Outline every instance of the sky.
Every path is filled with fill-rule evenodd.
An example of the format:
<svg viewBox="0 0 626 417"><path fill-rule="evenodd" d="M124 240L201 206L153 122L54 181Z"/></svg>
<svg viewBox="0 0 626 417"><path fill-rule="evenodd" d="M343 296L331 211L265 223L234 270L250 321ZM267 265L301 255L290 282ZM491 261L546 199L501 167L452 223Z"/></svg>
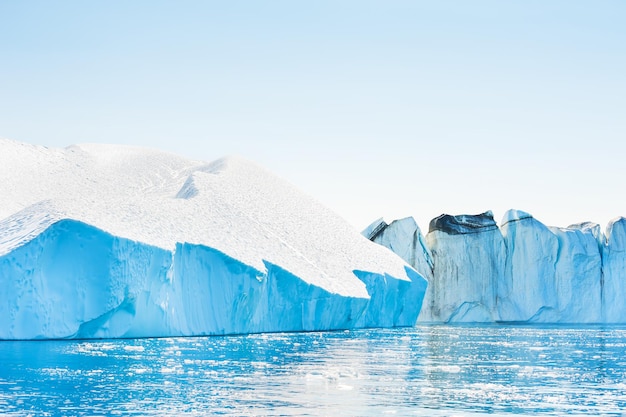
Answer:
<svg viewBox="0 0 626 417"><path fill-rule="evenodd" d="M212 160L227 155L241 155L273 171L343 216L359 230L378 218L395 219L412 215L425 232L431 219L441 214L474 214L492 210L498 223L508 208L525 210L547 225L564 226L585 220L605 224L626 210L626 1L506 1L262 1L0 1L0 137L52 147L89 142L124 144L156 148L197 159Z"/></svg>

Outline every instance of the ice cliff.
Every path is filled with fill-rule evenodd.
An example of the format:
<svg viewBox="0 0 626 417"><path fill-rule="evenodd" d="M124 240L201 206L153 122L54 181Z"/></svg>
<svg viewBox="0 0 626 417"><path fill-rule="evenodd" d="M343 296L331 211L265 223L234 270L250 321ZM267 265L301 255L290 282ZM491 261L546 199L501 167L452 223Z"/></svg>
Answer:
<svg viewBox="0 0 626 417"><path fill-rule="evenodd" d="M338 216L278 177L244 159L232 157L209 163L190 160L162 152L122 146L89 144L53 149L0 139L0 339L99 338L150 336L205 335L285 331L301 331L414 325L428 284L424 278L394 254L368 241Z"/></svg>
<svg viewBox="0 0 626 417"><path fill-rule="evenodd" d="M362 233L372 240L390 249L416 268L430 282L419 320L435 322L524 322L563 323L626 323L626 218L618 218L609 223L605 236L597 224L583 223L563 228L547 227L527 213L517 210L508 210L498 228L491 212L474 215L442 215L432 220L425 238L412 218L395 221L388 225L382 219L375 222Z"/></svg>

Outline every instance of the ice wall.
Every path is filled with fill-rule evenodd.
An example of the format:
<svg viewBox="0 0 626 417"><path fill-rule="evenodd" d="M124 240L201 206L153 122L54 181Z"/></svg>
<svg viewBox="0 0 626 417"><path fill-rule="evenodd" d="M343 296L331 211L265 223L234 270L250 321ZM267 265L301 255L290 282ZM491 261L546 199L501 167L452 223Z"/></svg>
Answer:
<svg viewBox="0 0 626 417"><path fill-rule="evenodd" d="M441 216L432 220L426 237L427 251L416 249L406 239L392 234L371 236L373 240L389 248L415 267L430 258L423 255L429 251L434 265L431 276L427 276L430 282L419 321L450 322L496 322L591 323L626 323L626 219L620 218L608 224L606 240L597 223L583 223L563 228L547 227L527 213L517 210L509 210L505 215L499 229L490 211L479 215Z"/></svg>
<svg viewBox="0 0 626 417"><path fill-rule="evenodd" d="M4 285L0 286L0 339L103 338L191 335L215 335L260 332L325 330L370 327L410 326L416 322L427 282L411 268L405 268L411 280L400 280L390 276L355 270L356 276L364 282L371 297L343 296L308 283L277 265L267 262L265 271L261 271L209 247L191 244L178 244L174 252L117 237L81 222L65 219L54 223L29 242L0 257L0 274Z"/></svg>
<svg viewBox="0 0 626 417"><path fill-rule="evenodd" d="M2 280L0 293L0 339L32 339L78 337L111 337L127 333L143 333L134 327L132 317L136 315L143 319L147 331L153 323L148 324L145 315L150 310L162 312L167 301L159 298L160 288L168 282L168 273L171 262L171 255L168 251L118 238L82 223L70 220L62 220L53 224L29 242L0 257L0 276ZM164 334L163 326L159 326L158 336Z"/></svg>
<svg viewBox="0 0 626 417"><path fill-rule="evenodd" d="M506 259L507 271L505 279L499 282L497 286L499 299L498 308L503 321L558 321L556 284L555 277L559 243L558 238L545 226L527 213L515 210L511 210L506 213L502 223L502 233L508 250Z"/></svg>
<svg viewBox="0 0 626 417"><path fill-rule="evenodd" d="M443 215L431 221L426 239L434 260L434 273L430 288L433 307L430 316L431 321L476 322L485 322L498 320L498 315L495 307L497 283L504 278L506 254L504 241L490 211L476 216L455 216Z"/></svg>
<svg viewBox="0 0 626 417"><path fill-rule="evenodd" d="M506 280L498 285L499 303L498 308L502 320L509 321L583 323L595 323L603 321L601 312L602 272L602 261L599 243L600 233L598 225L592 224L573 225L567 228L546 227L527 213L516 210L511 210L506 213L502 223L502 231L508 250Z"/></svg>
<svg viewBox="0 0 626 417"><path fill-rule="evenodd" d="M608 322L613 322L626 323L626 218L620 217L610 222L607 227L606 240L606 244L603 248L603 259L602 268L603 272L602 311L604 320Z"/></svg>

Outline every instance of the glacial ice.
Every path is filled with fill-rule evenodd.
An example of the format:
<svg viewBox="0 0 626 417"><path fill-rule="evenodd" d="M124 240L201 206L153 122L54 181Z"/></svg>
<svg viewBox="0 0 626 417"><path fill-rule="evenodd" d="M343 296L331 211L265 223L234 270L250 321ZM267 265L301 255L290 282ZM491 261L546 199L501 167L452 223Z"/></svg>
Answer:
<svg viewBox="0 0 626 417"><path fill-rule="evenodd" d="M495 307L496 282L502 277L504 271L505 253L504 241L490 212L474 216L440 216L431 221L426 239L427 245L431 249L434 262L433 277L431 287L433 308L430 321L477 322L492 321L497 319ZM453 286L449 277L453 277ZM423 320L429 319L425 316Z"/></svg>
<svg viewBox="0 0 626 417"><path fill-rule="evenodd" d="M602 259L603 285L603 290L602 295L603 299L602 310L603 318L608 322L626 322L626 218L620 217L608 223L606 235L606 243L603 247Z"/></svg>
<svg viewBox="0 0 626 417"><path fill-rule="evenodd" d="M428 233L424 239L418 229L417 241L425 240L427 249L417 248L402 235L378 234L368 236L374 241L392 250L412 265L430 282L419 318L420 321L443 322L626 323L626 218L618 218L609 223L605 237L598 224L582 223L563 228L545 226L528 213L518 210L508 210L498 228L490 211L479 215L441 216L431 221ZM432 261L432 269L423 267ZM413 220L401 219L408 224Z"/></svg>
<svg viewBox="0 0 626 417"><path fill-rule="evenodd" d="M232 157L209 163L190 160L162 152L133 147L91 144L52 149L0 139L0 193L3 197L0 216L0 339L101 338L231 334L259 332L326 330L414 325L428 284L423 277L393 253L368 241L338 216L276 176L244 159Z"/></svg>

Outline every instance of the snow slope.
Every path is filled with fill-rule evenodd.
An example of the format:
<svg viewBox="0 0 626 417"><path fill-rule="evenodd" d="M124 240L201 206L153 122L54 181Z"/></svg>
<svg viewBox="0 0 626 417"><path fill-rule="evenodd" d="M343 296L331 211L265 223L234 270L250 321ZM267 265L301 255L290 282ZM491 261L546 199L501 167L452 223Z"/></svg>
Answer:
<svg viewBox="0 0 626 417"><path fill-rule="evenodd" d="M563 228L545 226L528 213L518 210L508 210L498 228L490 211L477 215L441 216L431 221L429 232L424 239L416 226L416 241L426 241L427 250L417 247L400 234L383 234L387 229L372 233L376 225L387 224L379 220L363 232L373 240L397 253L429 279L430 283L419 318L423 321L444 322L490 322L597 323L626 323L626 218L617 218L608 225L606 238L596 223L583 223ZM432 270L423 266L432 259ZM410 220L402 219L402 223L409 224Z"/></svg>
<svg viewBox="0 0 626 417"><path fill-rule="evenodd" d="M10 318L0 322L0 339L190 335L414 325L426 287L426 280L389 251L371 243L350 227L345 221L291 185L250 162L233 156L208 163L190 160L159 151L122 146L89 144L53 149L0 139L0 283L0 317Z"/></svg>

